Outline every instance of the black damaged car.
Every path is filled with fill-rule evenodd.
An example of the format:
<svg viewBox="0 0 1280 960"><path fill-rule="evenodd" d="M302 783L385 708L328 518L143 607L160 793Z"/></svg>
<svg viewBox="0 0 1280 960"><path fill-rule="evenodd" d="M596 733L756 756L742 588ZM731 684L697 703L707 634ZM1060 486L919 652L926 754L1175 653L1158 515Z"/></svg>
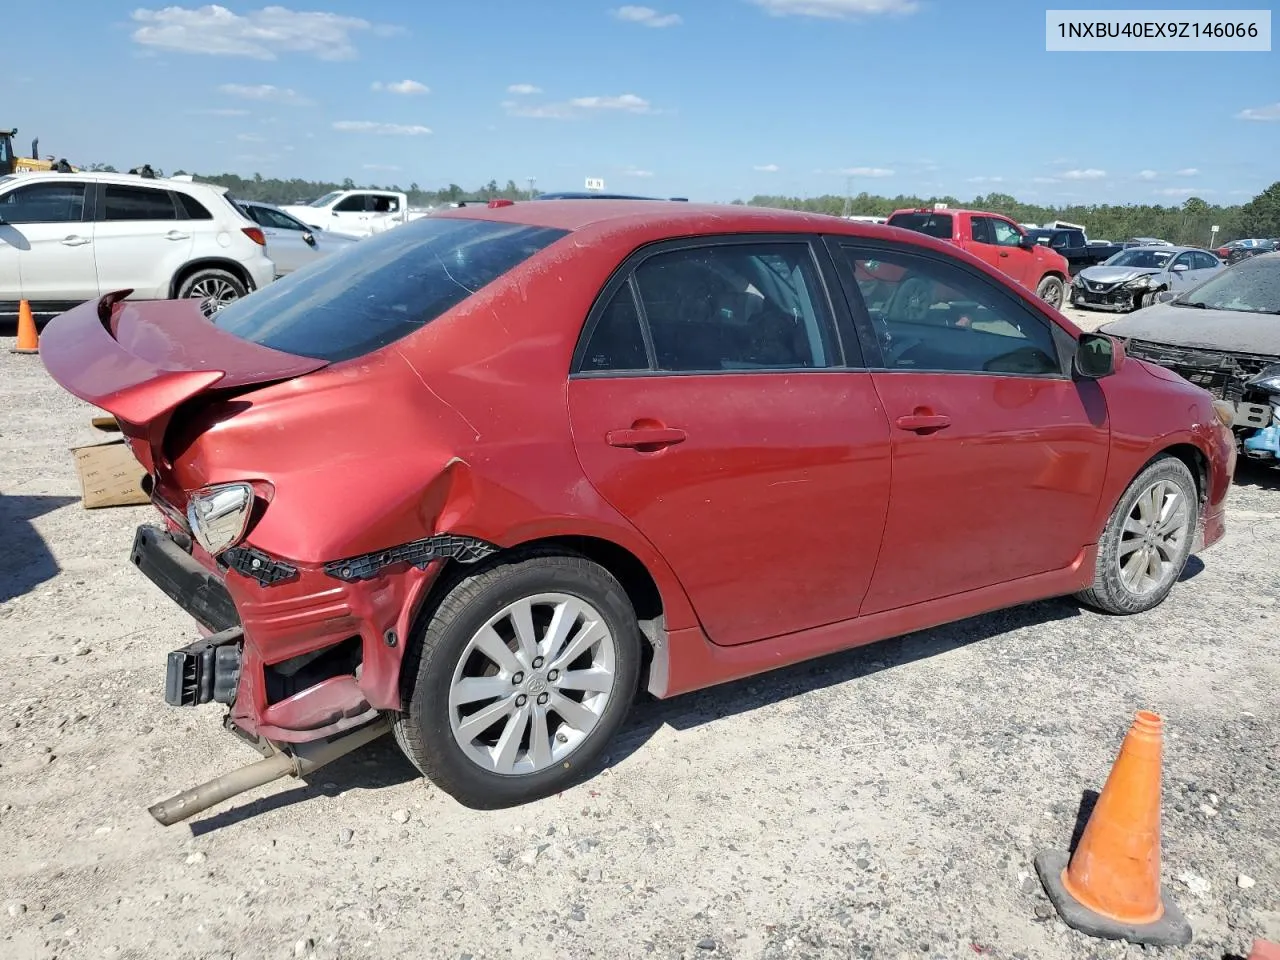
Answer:
<svg viewBox="0 0 1280 960"><path fill-rule="evenodd" d="M1234 429L1244 456L1280 468L1280 251L1247 258L1180 294L1162 293L1157 303L1124 319L1104 325L1100 331L1123 340L1126 354L1161 365L1235 406Z"/></svg>

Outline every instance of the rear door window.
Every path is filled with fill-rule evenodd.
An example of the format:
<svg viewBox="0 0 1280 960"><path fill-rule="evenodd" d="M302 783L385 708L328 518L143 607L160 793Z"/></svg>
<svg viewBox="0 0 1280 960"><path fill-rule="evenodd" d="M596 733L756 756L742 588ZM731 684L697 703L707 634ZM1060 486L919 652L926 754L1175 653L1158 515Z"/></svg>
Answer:
<svg viewBox="0 0 1280 960"><path fill-rule="evenodd" d="M362 356L413 333L568 233L564 230L492 221L428 216L364 240L339 257L325 257L220 310L213 323L244 339L295 355L337 361Z"/></svg>
<svg viewBox="0 0 1280 960"><path fill-rule="evenodd" d="M888 225L908 229L940 239L949 240L953 237L953 217L949 214L941 214L925 212L896 214L889 218Z"/></svg>
<svg viewBox="0 0 1280 960"><path fill-rule="evenodd" d="M101 219L108 221L157 221L178 219L172 196L167 190L145 187L118 185L106 185L105 190L105 204Z"/></svg>

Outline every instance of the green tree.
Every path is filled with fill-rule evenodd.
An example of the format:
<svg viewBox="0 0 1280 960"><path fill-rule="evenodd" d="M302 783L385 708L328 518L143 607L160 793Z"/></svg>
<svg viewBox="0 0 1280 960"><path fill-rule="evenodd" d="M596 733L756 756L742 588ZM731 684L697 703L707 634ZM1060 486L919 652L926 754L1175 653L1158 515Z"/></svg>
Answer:
<svg viewBox="0 0 1280 960"><path fill-rule="evenodd" d="M1275 238L1280 237L1280 181L1277 181L1247 203L1242 206L1239 213L1238 230L1246 237Z"/></svg>

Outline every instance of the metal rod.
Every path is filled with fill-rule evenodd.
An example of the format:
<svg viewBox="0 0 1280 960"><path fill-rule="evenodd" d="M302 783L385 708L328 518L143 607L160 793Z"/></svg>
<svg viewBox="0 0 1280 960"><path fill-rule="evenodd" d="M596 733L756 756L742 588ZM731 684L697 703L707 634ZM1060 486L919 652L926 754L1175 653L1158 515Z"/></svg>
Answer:
<svg viewBox="0 0 1280 960"><path fill-rule="evenodd" d="M373 722L335 740L298 744L292 755L281 752L198 785L150 807L148 812L162 825L171 826L230 798L288 775L302 777L378 738L390 729L390 719L381 717Z"/></svg>

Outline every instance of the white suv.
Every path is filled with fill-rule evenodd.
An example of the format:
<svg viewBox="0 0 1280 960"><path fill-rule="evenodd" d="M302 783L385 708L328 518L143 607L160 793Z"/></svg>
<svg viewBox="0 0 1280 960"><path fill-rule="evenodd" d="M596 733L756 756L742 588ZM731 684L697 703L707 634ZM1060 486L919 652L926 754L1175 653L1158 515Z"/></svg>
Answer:
<svg viewBox="0 0 1280 960"><path fill-rule="evenodd" d="M132 289L131 299L200 298L207 314L273 281L275 266L266 255L263 231L239 212L225 196L225 188L186 181L117 174L37 172L0 177L0 321L17 315L20 300L28 300L37 318L47 318L80 303L121 289Z"/></svg>

